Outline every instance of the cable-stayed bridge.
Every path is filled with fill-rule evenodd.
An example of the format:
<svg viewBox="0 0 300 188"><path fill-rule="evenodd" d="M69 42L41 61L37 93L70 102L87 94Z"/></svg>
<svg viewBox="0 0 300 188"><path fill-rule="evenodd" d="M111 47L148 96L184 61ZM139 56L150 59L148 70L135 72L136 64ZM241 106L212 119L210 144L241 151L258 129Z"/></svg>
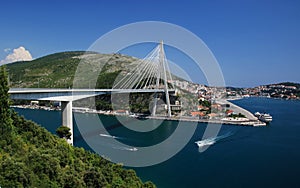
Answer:
<svg viewBox="0 0 300 188"><path fill-rule="evenodd" d="M169 93L175 92L171 74L163 46L163 41L158 46L143 59L137 61L137 65L125 74L121 74L116 78L115 83L111 89L88 89L76 88L68 89L46 88L12 88L8 91L12 99L34 100L61 101L62 119L62 125L69 127L72 134L69 143L73 144L73 125L72 106L72 102L82 99L104 94L133 93L154 93L154 103L152 111L152 115L155 117L157 101L157 93L165 93L166 99L165 99L167 107L167 116L171 117L171 107Z"/></svg>

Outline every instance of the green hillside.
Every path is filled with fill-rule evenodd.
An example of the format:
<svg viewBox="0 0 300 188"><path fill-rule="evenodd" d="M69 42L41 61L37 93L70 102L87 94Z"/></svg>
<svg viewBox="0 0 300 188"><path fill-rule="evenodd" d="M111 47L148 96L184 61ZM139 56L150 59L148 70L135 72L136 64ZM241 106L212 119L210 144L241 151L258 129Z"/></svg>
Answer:
<svg viewBox="0 0 300 188"><path fill-rule="evenodd" d="M88 86L90 80L97 79L97 83L96 88L104 88L109 87L112 85L115 78L120 72L128 70L128 65L137 59L135 58L119 54L109 54L87 53L80 51L73 52L63 52L50 55L30 61L24 62L18 62L6 65L9 73L10 87L45 88L72 88L73 84L74 75L79 64L83 60L90 62L85 62L86 74L84 74L85 80L79 80L82 85ZM93 77L91 79L90 76L89 71L94 71L101 68L101 71L97 78ZM99 66L103 64L103 67Z"/></svg>
<svg viewBox="0 0 300 188"><path fill-rule="evenodd" d="M12 116L12 127L13 131L11 134L12 139L9 141L0 136L0 185L2 188L9 187L93 187L156 187L150 182L143 183L136 175L135 171L131 170L126 170L120 165L112 163L93 153L86 151L82 148L71 147L65 140L53 135L44 128L13 113Z"/></svg>

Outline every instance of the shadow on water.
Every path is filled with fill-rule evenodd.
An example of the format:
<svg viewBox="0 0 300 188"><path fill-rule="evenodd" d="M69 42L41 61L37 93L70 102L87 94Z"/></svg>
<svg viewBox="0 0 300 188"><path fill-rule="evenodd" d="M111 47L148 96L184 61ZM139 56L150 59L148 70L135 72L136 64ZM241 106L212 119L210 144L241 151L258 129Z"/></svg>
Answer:
<svg viewBox="0 0 300 188"><path fill-rule="evenodd" d="M93 127L96 129L88 130L87 128L86 132L80 132L75 121L74 126L74 140L75 144L85 142L84 138L90 138L94 137L96 140L98 136L101 137L106 137L111 139L115 139L122 143L133 146L143 147L148 146L159 143L169 137L174 132L178 125L178 122L165 120L161 122L159 126L151 131L146 132L142 132L134 131L123 125L127 124L128 125L132 123L136 124L136 120L140 118L126 117L118 117L113 116L99 115L99 117L104 127L99 127L97 130L97 126ZM150 121L140 121L137 123L141 126L152 126L154 120L146 119ZM119 118L123 119L119 121ZM88 124L88 118L86 123ZM147 140L147 142L144 141Z"/></svg>
<svg viewBox="0 0 300 188"><path fill-rule="evenodd" d="M123 127L123 123L122 125L116 118L112 117L113 118L114 118L113 124L108 126L105 126L105 128L98 129L98 130L85 133L80 133L76 125L76 129L78 130L78 134L74 135L74 139L78 140L76 141L80 141L84 138L82 137L91 137L99 135L101 136L101 133L104 137L105 135L105 131L107 131L109 132L113 130L118 128ZM134 121L134 119L132 118L128 118L125 122L125 123L129 123ZM120 139L121 137L110 135L110 136L114 138L118 138Z"/></svg>

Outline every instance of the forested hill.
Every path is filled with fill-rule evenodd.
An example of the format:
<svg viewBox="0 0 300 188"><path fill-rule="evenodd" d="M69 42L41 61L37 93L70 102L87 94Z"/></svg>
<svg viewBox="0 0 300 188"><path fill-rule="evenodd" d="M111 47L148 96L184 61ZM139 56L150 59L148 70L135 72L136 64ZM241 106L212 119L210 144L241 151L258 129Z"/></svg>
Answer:
<svg viewBox="0 0 300 188"><path fill-rule="evenodd" d="M150 182L143 183L136 175L135 171L131 170L125 170L121 165L112 163L93 153L86 151L82 148L77 148L70 145L63 139L52 134L42 127L21 117L10 108L7 81L5 70L0 66L0 104L1 108L0 113L0 188L13 187L66 187L64 188L82 187L156 187Z"/></svg>
<svg viewBox="0 0 300 188"><path fill-rule="evenodd" d="M30 61L22 62L17 62L6 65L9 73L9 79L11 87L42 88L67 88L72 87L73 83L74 75L78 66L82 59L86 60L88 56L89 61L95 65L95 69L99 65L105 65L101 68L102 70L98 76L96 88L103 88L111 86L116 77L120 71L124 71L128 70L128 65L137 60L137 59L132 57L119 54L102 54L91 52L76 51L72 52L63 52L50 55L46 56ZM86 76L90 76L87 73Z"/></svg>
<svg viewBox="0 0 300 188"><path fill-rule="evenodd" d="M30 121L26 120L13 112L12 119L13 124L12 128L11 139L4 139L1 134L0 141L0 188L11 187L97 187L156 187L150 182L143 183L136 175L135 170L126 170L120 165L112 163L97 155L83 149L71 146L63 139L58 138L57 136L53 135L43 128Z"/></svg>

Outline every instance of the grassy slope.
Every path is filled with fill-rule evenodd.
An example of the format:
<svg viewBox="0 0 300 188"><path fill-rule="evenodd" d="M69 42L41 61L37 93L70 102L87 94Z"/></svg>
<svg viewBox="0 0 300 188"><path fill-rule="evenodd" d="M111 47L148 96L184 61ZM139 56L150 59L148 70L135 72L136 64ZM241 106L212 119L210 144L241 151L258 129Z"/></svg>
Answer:
<svg viewBox="0 0 300 188"><path fill-rule="evenodd" d="M138 62L136 58L119 54L105 54L87 53L80 51L75 51L73 52L63 52L50 55L32 61L24 62L17 62L7 65L7 69L9 73L10 87L22 88L72 88L73 86L73 82L81 84L73 87L79 88L82 86L84 88L111 88L116 77L122 72L123 75L131 70ZM74 80L74 75L77 70L77 75L80 75L80 80ZM182 80L182 79L173 75L173 79ZM92 84L91 83L96 83L96 87ZM78 71L78 67L80 67L80 71ZM83 65L85 66L79 66L79 64Z"/></svg>
<svg viewBox="0 0 300 188"><path fill-rule="evenodd" d="M83 55L85 52L78 51L76 52L66 52L58 53L46 56L32 61L24 62L18 62L6 65L9 73L10 85L11 87L52 88L68 88L73 86L73 81L74 75L78 66L81 61L81 57L87 57L87 55ZM102 87L106 87L112 84L111 81L116 77L120 70L128 68L127 65L135 60L134 58L118 54L101 54L89 53L92 63L86 63L87 73L82 76L86 77L85 83L89 79L96 79L94 78L89 78L90 73L88 71L93 71L101 68L97 65L104 65L101 69L102 70L99 75L98 82L96 87L100 88ZM92 64L93 68L88 66ZM87 86L88 84L84 85Z"/></svg>

